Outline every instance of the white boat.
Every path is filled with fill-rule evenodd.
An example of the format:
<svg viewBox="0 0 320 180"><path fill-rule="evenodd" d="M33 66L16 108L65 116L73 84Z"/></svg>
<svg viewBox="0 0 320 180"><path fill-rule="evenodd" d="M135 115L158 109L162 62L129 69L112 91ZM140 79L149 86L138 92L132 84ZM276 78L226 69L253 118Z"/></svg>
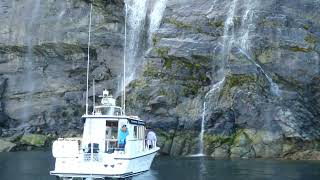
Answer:
<svg viewBox="0 0 320 180"><path fill-rule="evenodd" d="M87 115L81 116L84 121L83 138L62 138L54 141L52 149L53 156L55 157L55 170L50 172L51 175L55 175L63 179L71 179L77 177L92 179L117 178L125 178L133 176L149 170L153 160L156 154L159 149L156 145L156 140L146 140L145 137L146 131L145 122L137 117L130 117L124 115L121 107L116 106L114 98L106 91L104 91L100 106L96 106L92 115ZM124 150L117 148L118 134L125 124L129 133L126 139L126 144Z"/></svg>
<svg viewBox="0 0 320 180"><path fill-rule="evenodd" d="M83 136L80 138L61 138L53 142L52 151L55 161L55 169L49 173L62 179L71 179L75 178L90 179L123 178L131 177L149 170L155 156L157 152L160 148L156 146L156 137L153 132L149 132L146 140L146 131L145 122L136 116L127 116L125 113L125 85L123 92L122 107L116 105L116 100L112 97L106 89L103 93L100 106L95 106L95 99L93 99L93 113L88 115L88 90L90 56L90 42L91 22L92 4L91 4L89 28L88 55L86 105L86 113L82 117L84 124ZM125 147L119 148L118 138L123 126L126 126L128 133L125 139ZM124 54L124 62L123 85L126 80L125 53ZM93 98L96 98L94 93ZM126 29L125 36L126 38ZM125 46L126 48L126 39Z"/></svg>

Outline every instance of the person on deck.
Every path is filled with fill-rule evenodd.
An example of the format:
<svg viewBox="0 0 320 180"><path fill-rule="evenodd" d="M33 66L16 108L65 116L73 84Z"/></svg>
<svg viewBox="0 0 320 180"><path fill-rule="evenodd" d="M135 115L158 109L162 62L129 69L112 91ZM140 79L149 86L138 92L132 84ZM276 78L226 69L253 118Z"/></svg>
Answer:
<svg viewBox="0 0 320 180"><path fill-rule="evenodd" d="M118 142L119 149L120 151L124 151L126 143L126 137L129 135L126 125L123 125L119 133Z"/></svg>
<svg viewBox="0 0 320 180"><path fill-rule="evenodd" d="M147 134L147 145L149 149L151 149L155 147L156 147L157 138L155 132L154 132L150 130Z"/></svg>

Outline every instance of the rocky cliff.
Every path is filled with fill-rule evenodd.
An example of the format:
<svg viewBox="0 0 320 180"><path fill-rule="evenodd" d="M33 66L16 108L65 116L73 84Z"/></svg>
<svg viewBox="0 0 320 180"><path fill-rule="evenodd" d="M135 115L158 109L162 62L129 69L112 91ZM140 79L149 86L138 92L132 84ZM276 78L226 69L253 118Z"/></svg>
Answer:
<svg viewBox="0 0 320 180"><path fill-rule="evenodd" d="M205 153L216 158L274 158L319 159L320 139L320 84L319 64L320 44L320 2L316 0L272 0L268 1L258 0L168 0L159 30L150 35L142 35L141 41L145 41L139 50L144 53L137 77L128 86L128 113L137 114L146 119L150 126L157 130L162 153L173 155L186 155L199 153L200 146L199 132L204 129L203 144ZM20 148L25 145L40 146L45 145L47 141L58 136L78 134L81 130L80 117L84 111L87 30L89 7L87 1L73 0L43 2L39 0L9 1L1 1L0 60L0 109L1 143L6 145L5 150L11 150L15 144ZM124 3L120 0L94 1L91 75L90 79L96 79L97 91L101 91L106 86L116 93L122 65L124 22ZM145 16L145 27L140 30L146 33L150 20Z"/></svg>
<svg viewBox="0 0 320 180"><path fill-rule="evenodd" d="M153 47L146 55L143 77L131 83L132 90L129 103L157 129L161 135L161 145L163 153L174 155L182 155L195 154L199 151L199 137L202 121L204 121L204 152L216 158L224 158L229 157L238 158L273 157L296 158L319 158L319 128L320 124L319 108L319 59L320 17L317 9L320 5L319 1L310 0L302 1L264 1L220 0L212 1L203 0L199 1L190 1L168 2L161 27L153 37Z"/></svg>
<svg viewBox="0 0 320 180"><path fill-rule="evenodd" d="M82 126L79 118L84 112L86 80L87 49L88 35L88 17L90 10L89 1L79 0L51 0L47 1L33 0L13 1L0 1L0 22L1 26L0 35L0 92L1 106L0 110L1 136L4 140L14 142L20 147L26 145L38 145L40 141L66 135L75 135L81 132ZM107 87L113 90L117 87L118 72L121 68L123 36L124 29L123 2L115 0L106 1L100 0L95 0L92 17L92 29L91 64L90 68L91 74L90 80L95 78L98 92ZM32 136L38 133L42 136Z"/></svg>

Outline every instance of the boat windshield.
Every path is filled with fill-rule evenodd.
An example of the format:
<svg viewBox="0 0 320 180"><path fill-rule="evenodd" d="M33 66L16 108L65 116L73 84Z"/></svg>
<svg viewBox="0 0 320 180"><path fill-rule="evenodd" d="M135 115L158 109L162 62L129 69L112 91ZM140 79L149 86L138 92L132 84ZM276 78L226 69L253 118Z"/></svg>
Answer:
<svg viewBox="0 0 320 180"><path fill-rule="evenodd" d="M108 122L107 120L106 125L105 147L105 151L108 153L113 153L114 151L117 147L118 128L118 123L116 122Z"/></svg>
<svg viewBox="0 0 320 180"><path fill-rule="evenodd" d="M118 123L116 122L108 122L107 120L106 125L106 139L117 139L118 133Z"/></svg>
<svg viewBox="0 0 320 180"><path fill-rule="evenodd" d="M98 115L105 115L118 116L122 115L122 111L120 107L114 106L109 106L107 107L96 107L95 110L95 114Z"/></svg>

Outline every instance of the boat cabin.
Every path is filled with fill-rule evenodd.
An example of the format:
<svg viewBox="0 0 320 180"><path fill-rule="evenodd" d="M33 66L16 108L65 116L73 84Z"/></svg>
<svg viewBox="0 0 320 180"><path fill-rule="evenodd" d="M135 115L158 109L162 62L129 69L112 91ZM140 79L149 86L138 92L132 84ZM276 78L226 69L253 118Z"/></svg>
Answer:
<svg viewBox="0 0 320 180"><path fill-rule="evenodd" d="M83 135L82 144L82 148L84 152L90 154L91 152L96 153L106 153L110 154L115 153L139 153L146 150L145 134L146 130L145 126L145 122L136 117L124 116L124 114L121 107L116 106L115 100L106 89L103 93L101 101L101 105L94 107L93 115L86 115L82 117L85 119ZM128 134L126 138L125 148L119 148L119 136L120 132L124 126Z"/></svg>

